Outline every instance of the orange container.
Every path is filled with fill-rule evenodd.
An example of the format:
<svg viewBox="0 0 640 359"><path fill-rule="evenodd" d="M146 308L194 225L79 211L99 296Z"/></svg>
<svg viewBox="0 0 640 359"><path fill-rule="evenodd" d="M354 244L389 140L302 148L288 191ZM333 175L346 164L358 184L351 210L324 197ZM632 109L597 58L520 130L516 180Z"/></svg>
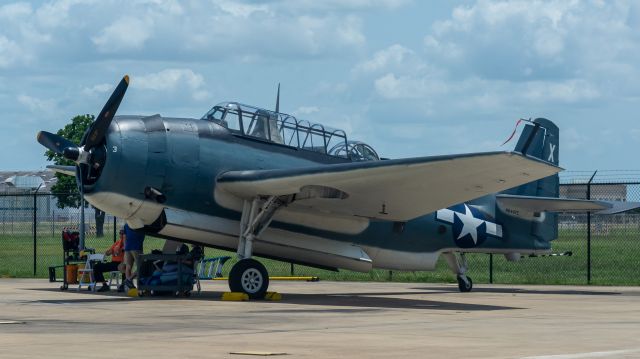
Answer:
<svg viewBox="0 0 640 359"><path fill-rule="evenodd" d="M70 264L66 266L66 275L67 283L70 284L77 284L78 282L77 278L78 270L78 265L76 264Z"/></svg>
<svg viewBox="0 0 640 359"><path fill-rule="evenodd" d="M76 282L77 282L81 279L83 283L87 283L91 282L91 277L90 273L81 273L78 271L86 269L85 268L86 263L79 263L81 264L77 264L77 269Z"/></svg>

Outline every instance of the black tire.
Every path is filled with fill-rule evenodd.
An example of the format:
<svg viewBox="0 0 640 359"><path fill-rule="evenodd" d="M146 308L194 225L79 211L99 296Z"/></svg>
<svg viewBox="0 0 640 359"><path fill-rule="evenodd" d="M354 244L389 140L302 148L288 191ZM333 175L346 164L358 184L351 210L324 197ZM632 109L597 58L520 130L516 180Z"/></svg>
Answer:
<svg viewBox="0 0 640 359"><path fill-rule="evenodd" d="M465 282L465 279L461 276L457 276L458 285L460 292L469 292L471 291L473 287L473 283L471 278L467 276Z"/></svg>
<svg viewBox="0 0 640 359"><path fill-rule="evenodd" d="M229 287L232 292L244 292L252 299L264 299L269 285L269 279L267 270L261 263L253 259L250 258L241 260L232 267L229 276Z"/></svg>

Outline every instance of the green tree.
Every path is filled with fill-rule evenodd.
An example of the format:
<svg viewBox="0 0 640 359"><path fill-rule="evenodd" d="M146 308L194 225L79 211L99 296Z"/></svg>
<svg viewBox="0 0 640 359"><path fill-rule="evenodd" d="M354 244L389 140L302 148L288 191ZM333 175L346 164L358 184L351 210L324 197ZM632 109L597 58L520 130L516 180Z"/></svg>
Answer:
<svg viewBox="0 0 640 359"><path fill-rule="evenodd" d="M75 177L65 175L56 172L57 183L51 189L58 199L57 204L58 208L72 207L77 209L80 205L80 197ZM75 116L64 128L57 131L57 135L61 136L77 144L81 142L82 137L93 121L95 116L87 114ZM61 155L48 150L44 153L48 161L52 161L57 165L73 166L76 164L73 161L66 159Z"/></svg>
<svg viewBox="0 0 640 359"><path fill-rule="evenodd" d="M76 208L80 207L80 196L76 182L76 178L65 174L56 173L57 183L51 189L52 193L57 197L57 206L60 208L71 207ZM63 128L57 131L57 134L79 145L84 134L94 120L94 116L89 114L76 116ZM46 150L45 155L48 161L52 161L57 165L73 166L75 163L50 150ZM96 232L97 237L103 237L103 225L105 216L105 212L95 208Z"/></svg>

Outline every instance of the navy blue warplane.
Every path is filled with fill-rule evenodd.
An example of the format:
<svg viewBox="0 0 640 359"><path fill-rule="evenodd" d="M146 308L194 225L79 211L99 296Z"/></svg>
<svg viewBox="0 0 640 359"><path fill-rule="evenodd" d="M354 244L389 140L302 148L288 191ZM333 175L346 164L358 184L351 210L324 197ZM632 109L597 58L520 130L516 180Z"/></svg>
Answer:
<svg viewBox="0 0 640 359"><path fill-rule="evenodd" d="M382 160L373 148L364 143L348 140L345 132L297 119L293 116L232 102L217 104L200 119L168 118L159 116L114 116L130 80L125 76L78 145L54 134L42 131L37 138L41 144L75 162L76 166L50 166L56 171L75 176L86 200L99 209L125 219L131 227L157 237L234 251L242 259L230 270L229 288L259 299L265 295L269 283L268 270L252 256L261 256L328 269L346 269L365 272L375 268L412 271L433 270L440 255L444 256L458 279L460 291L472 290L472 281L466 274L465 252L500 253L514 260L522 254L550 253L551 243L558 235L556 211L594 211L613 212L629 209L621 203L559 199L559 130L550 120L538 118L526 124L513 152L492 152Z"/></svg>

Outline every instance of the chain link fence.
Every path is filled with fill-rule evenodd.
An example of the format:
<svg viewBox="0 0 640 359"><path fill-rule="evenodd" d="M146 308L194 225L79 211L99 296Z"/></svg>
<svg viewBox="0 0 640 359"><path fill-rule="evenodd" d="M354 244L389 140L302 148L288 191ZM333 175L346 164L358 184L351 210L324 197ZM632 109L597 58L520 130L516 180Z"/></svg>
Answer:
<svg viewBox="0 0 640 359"><path fill-rule="evenodd" d="M627 285L640 285L640 271L637 258L640 254L640 211L614 215L565 214L559 215L559 238L552 243L554 254L543 256L524 256L517 262L506 261L505 256L473 253L467 254L469 269L468 273L476 283L568 284ZM78 230L80 219L80 208L58 208L56 197L48 193L0 194L0 277L48 277L48 267L62 264L63 258L61 232L66 229ZM640 201L640 171L603 171L595 174L591 172L565 172L561 177L561 197L604 200ZM455 282L455 278L442 258L433 272L403 272L383 270L376 270L366 273L347 271L336 272L267 259L261 259L272 276L317 276L324 280L434 282ZM102 253L112 244L124 222L107 214L101 231L96 221L94 209L88 206L85 211L85 246ZM206 257L231 256L224 268L225 275L237 260L232 252L205 248ZM162 248L164 240L147 236L145 243L145 251Z"/></svg>

